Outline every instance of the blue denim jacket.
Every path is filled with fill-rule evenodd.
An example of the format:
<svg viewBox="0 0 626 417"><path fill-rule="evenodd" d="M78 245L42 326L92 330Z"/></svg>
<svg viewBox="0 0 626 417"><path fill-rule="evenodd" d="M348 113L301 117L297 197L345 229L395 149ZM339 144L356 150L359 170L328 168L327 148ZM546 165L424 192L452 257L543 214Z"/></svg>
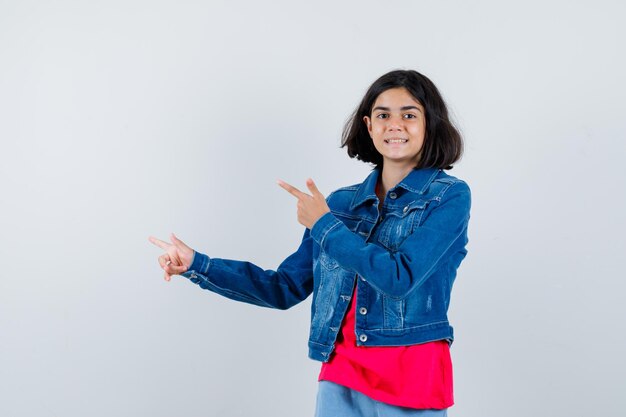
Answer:
<svg viewBox="0 0 626 417"><path fill-rule="evenodd" d="M324 214L310 229L306 229L299 248L274 270L265 270L249 262L214 258L196 252L191 267L183 275L201 287L232 299L266 307L286 309L300 302L313 293L309 346L309 356L313 359L326 362L330 356L344 316L356 285L357 307L356 327L357 343L363 346L401 346L440 340L453 341L453 329L446 318L451 291L458 267L466 255L467 233L471 202L470 189L465 182L447 174L442 169L415 169L387 193L380 213L375 188L381 170L374 169L363 183L338 189L326 197L331 212Z"/></svg>

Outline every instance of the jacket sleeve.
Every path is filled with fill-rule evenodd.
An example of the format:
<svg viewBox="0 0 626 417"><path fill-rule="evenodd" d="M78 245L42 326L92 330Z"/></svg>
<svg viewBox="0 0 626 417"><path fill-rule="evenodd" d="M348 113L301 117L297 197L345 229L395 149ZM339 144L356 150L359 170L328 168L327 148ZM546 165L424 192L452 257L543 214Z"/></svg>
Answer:
<svg viewBox="0 0 626 417"><path fill-rule="evenodd" d="M209 290L231 299L261 306L280 309L287 309L306 299L313 289L312 250L312 240L309 229L306 229L299 248L281 263L276 270L264 270L251 262L216 258L211 258L196 251L191 267L183 275L204 289Z"/></svg>
<svg viewBox="0 0 626 417"><path fill-rule="evenodd" d="M411 235L407 237L394 253L376 244L364 242L363 238L352 232L331 213L326 213L312 227L311 236L329 256L333 258L343 267L357 273L373 287L382 293L396 299L403 298L420 285L447 260L449 256L460 250L464 250L467 240L467 228L470 214L471 198L470 189L464 181L457 181L450 186L422 224Z"/></svg>

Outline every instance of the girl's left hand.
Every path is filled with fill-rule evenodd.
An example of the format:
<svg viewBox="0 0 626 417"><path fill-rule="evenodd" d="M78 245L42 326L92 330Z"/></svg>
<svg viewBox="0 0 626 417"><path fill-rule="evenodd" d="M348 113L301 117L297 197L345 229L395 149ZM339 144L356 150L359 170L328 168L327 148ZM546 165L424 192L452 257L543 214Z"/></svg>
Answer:
<svg viewBox="0 0 626 417"><path fill-rule="evenodd" d="M306 183L312 195L307 194L288 184L281 180L276 181L280 186L298 199L297 210L298 221L310 230L317 220L330 210L327 204L324 196L317 188L313 180L309 178Z"/></svg>

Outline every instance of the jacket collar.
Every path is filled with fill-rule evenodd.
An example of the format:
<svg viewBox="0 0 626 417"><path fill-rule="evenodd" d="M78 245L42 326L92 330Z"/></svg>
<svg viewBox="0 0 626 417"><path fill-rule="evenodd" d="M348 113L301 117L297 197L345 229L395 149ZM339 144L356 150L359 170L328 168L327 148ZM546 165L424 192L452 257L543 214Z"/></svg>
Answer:
<svg viewBox="0 0 626 417"><path fill-rule="evenodd" d="M389 192L399 188L403 188L411 192L419 194L424 194L428 188L430 184L442 169L436 168L423 168L421 169L414 169L394 187ZM375 192L375 187L381 172L381 168L375 168L359 186L351 203L351 210L369 201L378 199Z"/></svg>

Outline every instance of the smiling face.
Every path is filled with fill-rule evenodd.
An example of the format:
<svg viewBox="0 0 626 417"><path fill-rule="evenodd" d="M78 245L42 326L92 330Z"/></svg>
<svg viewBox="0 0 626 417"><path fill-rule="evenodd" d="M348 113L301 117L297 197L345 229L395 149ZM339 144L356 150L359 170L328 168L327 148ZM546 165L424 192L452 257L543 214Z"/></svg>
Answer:
<svg viewBox="0 0 626 417"><path fill-rule="evenodd" d="M383 165L415 166L419 160L421 150L424 142L426 125L425 109L404 87L399 87L386 90L377 97L372 107L371 115L363 118L376 149L383 156Z"/></svg>

